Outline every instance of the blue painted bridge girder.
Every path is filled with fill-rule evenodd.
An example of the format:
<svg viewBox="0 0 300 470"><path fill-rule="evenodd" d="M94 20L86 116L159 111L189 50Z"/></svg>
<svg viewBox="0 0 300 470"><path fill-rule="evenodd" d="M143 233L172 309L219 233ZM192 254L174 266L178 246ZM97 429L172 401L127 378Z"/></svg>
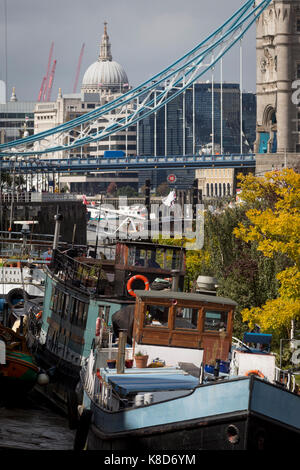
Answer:
<svg viewBox="0 0 300 470"><path fill-rule="evenodd" d="M213 168L255 168L256 163L254 154L246 155L235 154L237 155L210 155L170 156L134 156L119 158L89 157L85 158L49 159L33 159L25 158L17 161L0 159L0 171L5 172L15 172L19 174L42 173L82 173L91 172L138 171L144 169L158 169L181 169L185 168L190 169Z"/></svg>

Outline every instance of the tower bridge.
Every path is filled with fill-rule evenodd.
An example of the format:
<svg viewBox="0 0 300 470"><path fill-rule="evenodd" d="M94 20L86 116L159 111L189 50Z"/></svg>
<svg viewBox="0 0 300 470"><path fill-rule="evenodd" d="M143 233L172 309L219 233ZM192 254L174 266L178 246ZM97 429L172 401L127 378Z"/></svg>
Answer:
<svg viewBox="0 0 300 470"><path fill-rule="evenodd" d="M300 146L300 133L298 108L291 102L292 80L300 77L300 13L299 0L248 0L219 27L192 49L164 69L133 89L128 88L127 77L120 68L118 64L114 63L115 73L121 77L122 92L114 95L113 99L105 101L94 109L83 113L59 125L11 142L1 143L0 148L0 171L22 174L43 173L79 174L115 171L126 171L191 169L196 171L200 169L211 168L255 169L266 154L276 153L279 158L284 151L297 156ZM164 156L140 156L137 147L137 154L120 159L108 159L85 156L77 158L70 157L76 149L95 148L99 142L130 130L150 116L155 116L179 96L183 96L208 73L213 73L218 64L222 70L224 57L236 45L240 47L240 154L225 155L223 143L223 117L221 108L220 155L216 155L215 128L215 117L212 111L211 155L198 155L194 147L192 155L168 155L167 150ZM257 54L259 63L257 75L258 94L257 131L255 154L245 155L243 144L245 136L243 132L242 97L242 38L255 23L257 27ZM106 61L111 61L112 57L105 24L105 29L99 57ZM98 67L95 62L87 72L84 81L84 90L96 94L99 90L93 88L90 78ZM214 99L214 81L212 77L211 84L212 104ZM298 126L295 133L290 130L295 119ZM183 142L185 137L183 128ZM60 158L67 156L72 158Z"/></svg>

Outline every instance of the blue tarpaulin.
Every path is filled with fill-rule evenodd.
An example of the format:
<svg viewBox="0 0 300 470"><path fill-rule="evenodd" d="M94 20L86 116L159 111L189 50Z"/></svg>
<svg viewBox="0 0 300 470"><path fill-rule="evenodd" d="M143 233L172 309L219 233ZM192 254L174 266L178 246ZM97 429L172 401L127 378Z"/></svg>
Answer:
<svg viewBox="0 0 300 470"><path fill-rule="evenodd" d="M272 336L271 334L251 333L245 333L244 336L243 341L244 343L265 344L265 345L268 344L268 346L271 342Z"/></svg>
<svg viewBox="0 0 300 470"><path fill-rule="evenodd" d="M114 387L117 392L123 395L127 395L131 393L140 392L146 392L170 390L183 390L192 389L199 385L199 380L192 376L187 375L167 374L165 377L161 374L149 374L149 376L139 374L135 375L131 374L129 375L108 376L108 380Z"/></svg>

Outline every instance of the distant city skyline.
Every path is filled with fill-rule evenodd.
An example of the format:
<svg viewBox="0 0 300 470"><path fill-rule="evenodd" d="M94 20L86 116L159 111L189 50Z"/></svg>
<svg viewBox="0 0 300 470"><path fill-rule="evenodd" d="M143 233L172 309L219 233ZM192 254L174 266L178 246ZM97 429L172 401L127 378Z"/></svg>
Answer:
<svg viewBox="0 0 300 470"><path fill-rule="evenodd" d="M80 51L84 42L85 46L78 83L77 92L79 92L83 75L86 69L97 60L104 21L108 23L107 29L112 47L112 58L124 67L131 86L135 86L161 70L192 48L203 39L243 4L245 0L230 0L223 2L212 0L208 3L203 0L188 0L184 2L177 0L153 0L149 3L144 0L115 0L109 3L102 0L53 0L49 2L42 2L38 0L0 0L0 80L7 80L7 100L11 97L12 88L16 87L16 95L19 101L37 101L38 95L43 77L46 73L51 42L54 42L52 61L57 60L56 69L51 98L55 101L60 87L63 94L72 93ZM244 66L243 89L255 93L256 70L255 25L243 40ZM225 82L239 82L239 48L237 47L224 59L223 78ZM219 68L216 67L214 81L220 81Z"/></svg>

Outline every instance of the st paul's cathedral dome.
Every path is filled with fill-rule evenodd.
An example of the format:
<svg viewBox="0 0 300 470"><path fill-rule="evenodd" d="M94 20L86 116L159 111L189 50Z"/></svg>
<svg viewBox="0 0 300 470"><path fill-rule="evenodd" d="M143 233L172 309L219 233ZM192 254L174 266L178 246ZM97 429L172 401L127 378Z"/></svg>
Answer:
<svg viewBox="0 0 300 470"><path fill-rule="evenodd" d="M104 23L104 33L101 40L100 47L100 53L97 61L90 65L83 76L81 90L86 93L98 93L102 91L119 92L124 92L124 88L128 88L128 79L124 68L118 63L112 60L111 46L107 32L107 23Z"/></svg>

